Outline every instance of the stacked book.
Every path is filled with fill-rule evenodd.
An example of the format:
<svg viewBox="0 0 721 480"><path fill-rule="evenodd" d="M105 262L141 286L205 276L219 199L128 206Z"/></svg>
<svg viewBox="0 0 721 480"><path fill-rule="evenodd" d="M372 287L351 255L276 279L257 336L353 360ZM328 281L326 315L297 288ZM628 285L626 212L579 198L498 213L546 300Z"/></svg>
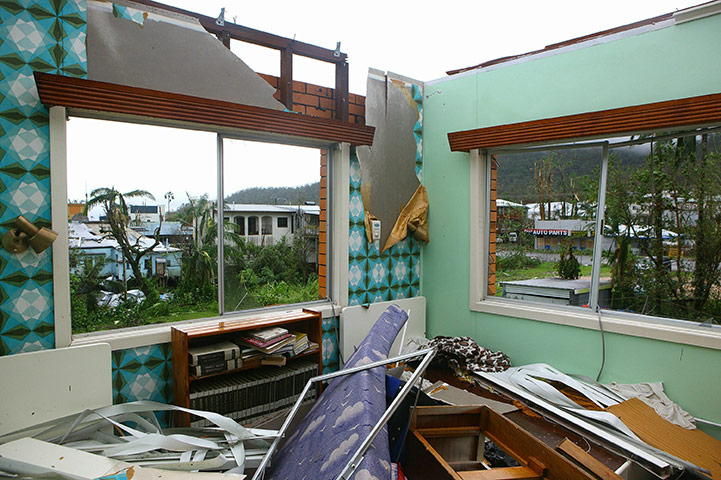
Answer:
<svg viewBox="0 0 721 480"><path fill-rule="evenodd" d="M317 349L319 344L309 341L307 334L303 332L289 331L280 327L273 327L260 330L246 332L236 338L236 342L243 347L250 347L242 353L244 360L255 356L262 355L278 357L280 355L284 355L290 358L300 354L308 350ZM274 364L283 364L279 362Z"/></svg>
<svg viewBox="0 0 721 480"><path fill-rule="evenodd" d="M242 367L241 348L235 343L228 341L221 342L203 346L191 347L188 349L189 357L189 375L196 377L200 377L216 373L234 370Z"/></svg>
<svg viewBox="0 0 721 480"><path fill-rule="evenodd" d="M295 336L287 331L289 330L279 327L272 327L248 332L237 337L236 340L240 345L249 347L264 354L284 353L279 351L295 341Z"/></svg>

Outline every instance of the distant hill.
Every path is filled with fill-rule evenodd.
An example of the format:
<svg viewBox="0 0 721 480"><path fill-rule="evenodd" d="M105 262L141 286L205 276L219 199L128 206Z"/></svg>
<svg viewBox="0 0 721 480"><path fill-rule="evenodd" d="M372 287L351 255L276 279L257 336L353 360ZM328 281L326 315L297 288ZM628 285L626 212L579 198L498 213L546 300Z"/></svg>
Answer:
<svg viewBox="0 0 721 480"><path fill-rule="evenodd" d="M226 197L225 203L250 204L302 204L306 202L312 202L319 203L320 195L320 182L294 187L254 187L238 191Z"/></svg>
<svg viewBox="0 0 721 480"><path fill-rule="evenodd" d="M530 203L539 202L534 178L534 164L549 156L549 152L526 152L512 155L498 155L498 198L519 203ZM575 185L580 185L584 177L595 180L593 183L597 184L601 160L599 152L588 149L582 150L562 150L555 152L552 179L552 194L558 195L560 201L563 194L560 181L561 171L568 181L573 178ZM646 153L627 149L617 149L612 152L616 162L628 171L640 168L646 161Z"/></svg>

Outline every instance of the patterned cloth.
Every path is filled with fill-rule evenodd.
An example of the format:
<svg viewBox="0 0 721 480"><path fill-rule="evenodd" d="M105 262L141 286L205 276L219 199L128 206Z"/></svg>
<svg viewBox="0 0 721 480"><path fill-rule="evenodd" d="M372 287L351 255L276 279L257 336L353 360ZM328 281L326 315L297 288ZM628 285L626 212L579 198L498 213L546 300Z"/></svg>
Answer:
<svg viewBox="0 0 721 480"><path fill-rule="evenodd" d="M311 410L272 459L272 464L265 477L270 480L335 480L360 445L367 437L386 409L385 368L381 366L334 379L324 391ZM387 358L392 344L398 332L408 318L406 312L392 304L380 317L364 340L346 363L345 368L364 365ZM358 480L390 480L391 470L387 425L375 439L351 479Z"/></svg>
<svg viewBox="0 0 721 480"><path fill-rule="evenodd" d="M471 338L466 336L458 337L437 336L429 343L428 347L437 347L437 353L432 363L446 365L451 367L455 371L466 371L500 372L508 369L511 365L510 360L508 356L502 352L493 352L485 348L480 346Z"/></svg>

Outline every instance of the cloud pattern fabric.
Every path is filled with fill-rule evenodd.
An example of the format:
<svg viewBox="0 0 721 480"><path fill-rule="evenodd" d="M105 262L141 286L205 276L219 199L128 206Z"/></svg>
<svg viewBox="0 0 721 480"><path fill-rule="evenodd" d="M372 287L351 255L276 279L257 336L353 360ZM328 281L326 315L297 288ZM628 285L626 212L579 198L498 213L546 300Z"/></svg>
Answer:
<svg viewBox="0 0 721 480"><path fill-rule="evenodd" d="M269 480L335 480L341 472L351 457L367 437L386 409L385 367L376 368L333 379L309 413L290 436L284 446L273 456L272 463L266 475ZM392 344L408 317L405 311L392 304L379 318L358 348L350 357L344 368L363 365L387 358ZM352 478L356 480L390 480L391 469L387 427L377 436Z"/></svg>

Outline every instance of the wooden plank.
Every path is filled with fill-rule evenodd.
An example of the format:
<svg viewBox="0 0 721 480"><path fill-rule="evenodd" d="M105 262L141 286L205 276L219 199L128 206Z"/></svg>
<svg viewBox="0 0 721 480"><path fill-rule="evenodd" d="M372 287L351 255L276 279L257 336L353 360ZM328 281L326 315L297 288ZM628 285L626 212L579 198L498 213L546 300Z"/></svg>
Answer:
<svg viewBox="0 0 721 480"><path fill-rule="evenodd" d="M677 127L709 124L721 122L721 93L701 96L564 116L448 133L451 151L468 151L478 149L576 139L583 139L667 129Z"/></svg>
<svg viewBox="0 0 721 480"><path fill-rule="evenodd" d="M183 407L189 408L189 375L188 352L188 341L187 334L175 327L171 327L171 351L173 383L173 404ZM174 415L176 425L183 426L188 426L190 423L190 414L177 411Z"/></svg>
<svg viewBox="0 0 721 480"><path fill-rule="evenodd" d="M162 124L189 125L213 129L238 129L277 134L326 142L346 142L355 145L372 145L374 127L367 126L259 107L173 93L45 73L35 72L35 80L42 103L47 106L63 106L78 112L103 112L129 121L141 118L162 120Z"/></svg>
<svg viewBox="0 0 721 480"><path fill-rule="evenodd" d="M415 431L410 431L408 434L405 457L407 460L402 467L407 478L442 480L462 480L458 473L453 470L424 438Z"/></svg>
<svg viewBox="0 0 721 480"><path fill-rule="evenodd" d="M514 423L490 409L485 408L487 414L485 428L486 436L521 463L527 463L529 458L534 457L548 467L548 473L546 478L564 480L584 479L589 480L595 478L567 460L557 452L547 446Z"/></svg>
<svg viewBox="0 0 721 480"><path fill-rule="evenodd" d="M605 409L614 414L620 419L643 441L653 446L710 471L714 480L721 480L721 442L699 430L689 430L669 422L661 417L649 406L638 399L631 399Z"/></svg>
<svg viewBox="0 0 721 480"><path fill-rule="evenodd" d="M470 461L448 461L447 463L457 472L464 471L481 470L486 469L483 463L479 461L472 460Z"/></svg>
<svg viewBox="0 0 721 480"><path fill-rule="evenodd" d="M293 110L293 48L283 48L280 52L280 76L278 82L278 90L280 94L280 102L284 104L289 110Z"/></svg>
<svg viewBox="0 0 721 480"><path fill-rule="evenodd" d="M336 106L335 111L337 120L344 122L348 122L349 106L348 102L349 92L349 71L347 63L343 62L344 63L336 63L335 88L335 94Z"/></svg>
<svg viewBox="0 0 721 480"><path fill-rule="evenodd" d="M531 480L536 479L540 480L542 477L529 467L515 467L495 468L488 470L479 470L458 472L458 475L464 480L518 480L522 479Z"/></svg>
<svg viewBox="0 0 721 480"><path fill-rule="evenodd" d="M469 413L474 414L479 414L484 409L480 406L469 406L425 406L417 407L416 412L416 416L419 417L437 415L444 415L467 414Z"/></svg>
<svg viewBox="0 0 721 480"><path fill-rule="evenodd" d="M315 317L315 313L304 312L284 312L271 315L252 318L246 318L227 320L219 320L208 323L185 325L174 327L177 330L181 331L194 338L207 335L214 335L261 328L299 321L308 320Z"/></svg>
<svg viewBox="0 0 721 480"><path fill-rule="evenodd" d="M439 437L470 436L474 436L480 434L481 430L480 427L468 426L470 427L450 427L428 428L417 429L418 432L426 438Z"/></svg>
<svg viewBox="0 0 721 480"><path fill-rule="evenodd" d="M446 428L453 427L467 427L478 428L482 410L481 406L425 406L416 408L416 413L411 421L411 428L419 430L440 427Z"/></svg>
<svg viewBox="0 0 721 480"><path fill-rule="evenodd" d="M612 480L621 480L623 479L612 470L572 442L567 437L557 448L567 454L587 468L601 479Z"/></svg>

